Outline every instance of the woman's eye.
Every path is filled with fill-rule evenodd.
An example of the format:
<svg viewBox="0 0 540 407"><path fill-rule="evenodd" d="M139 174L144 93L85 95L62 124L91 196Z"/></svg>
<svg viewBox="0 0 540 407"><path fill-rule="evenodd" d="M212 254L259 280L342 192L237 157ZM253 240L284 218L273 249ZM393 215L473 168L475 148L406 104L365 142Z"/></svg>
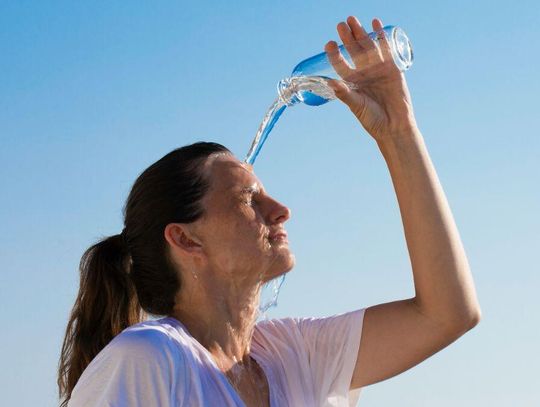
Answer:
<svg viewBox="0 0 540 407"><path fill-rule="evenodd" d="M244 203L250 206L252 206L254 203L253 195L251 194L249 194L246 196L246 200L245 198Z"/></svg>
<svg viewBox="0 0 540 407"><path fill-rule="evenodd" d="M244 194L243 198L242 203L249 205L253 204L252 203L252 200L251 195L247 194Z"/></svg>
<svg viewBox="0 0 540 407"><path fill-rule="evenodd" d="M258 201L258 196L259 194L257 192L247 191L243 194L243 198L244 198L242 202L243 203L250 206L256 205Z"/></svg>

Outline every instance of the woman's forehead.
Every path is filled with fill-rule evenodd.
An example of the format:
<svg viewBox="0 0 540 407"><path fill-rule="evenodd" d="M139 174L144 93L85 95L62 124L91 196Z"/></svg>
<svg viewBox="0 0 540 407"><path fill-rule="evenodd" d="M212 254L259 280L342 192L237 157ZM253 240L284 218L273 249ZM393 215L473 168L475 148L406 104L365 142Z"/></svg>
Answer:
<svg viewBox="0 0 540 407"><path fill-rule="evenodd" d="M254 173L252 165L240 161L233 156L229 155L230 156L219 156L213 159L210 165L210 172L209 174L211 182L216 189L229 189L234 188L236 189L260 185L260 182Z"/></svg>

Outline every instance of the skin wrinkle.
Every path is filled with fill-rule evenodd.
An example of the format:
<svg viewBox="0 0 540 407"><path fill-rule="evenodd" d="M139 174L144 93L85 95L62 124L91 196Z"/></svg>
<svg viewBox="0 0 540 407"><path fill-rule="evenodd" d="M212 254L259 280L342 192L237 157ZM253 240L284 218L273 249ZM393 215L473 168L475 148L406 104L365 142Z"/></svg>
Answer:
<svg viewBox="0 0 540 407"><path fill-rule="evenodd" d="M241 162L230 153L218 153L210 155L203 166L203 173L210 182L209 189L201 202L205 210L203 217L190 224L169 224L165 229L165 237L169 244L172 258L178 266L182 286L177 295L174 311L171 315L183 323L194 338L207 349L218 366L247 405L268 405L268 384L263 371L250 355L250 347L257 317L261 290L263 284L289 271L294 267L295 259L286 242L268 240L269 234L284 230L284 224L290 217L289 209L269 196L254 173L251 165Z"/></svg>

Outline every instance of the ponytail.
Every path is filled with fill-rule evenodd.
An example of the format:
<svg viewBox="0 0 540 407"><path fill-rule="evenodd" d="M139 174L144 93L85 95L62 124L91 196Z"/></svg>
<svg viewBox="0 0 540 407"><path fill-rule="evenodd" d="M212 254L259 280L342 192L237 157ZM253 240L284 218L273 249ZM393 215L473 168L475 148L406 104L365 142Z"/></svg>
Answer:
<svg viewBox="0 0 540 407"><path fill-rule="evenodd" d="M131 259L124 241L124 233L107 238L91 246L83 255L80 262L80 285L78 294L69 319L62 347L59 365L58 382L61 407L66 406L75 385L84 370L93 358L118 334L127 327L140 321L144 314L138 302L135 288L130 278Z"/></svg>
<svg viewBox="0 0 540 407"><path fill-rule="evenodd" d="M192 223L202 217L205 211L201 202L210 187L203 167L207 159L213 153L232 153L223 145L211 142L199 142L173 150L144 170L135 181L123 210L124 216L123 222L126 227L121 234L109 237L93 245L83 254L80 264L80 288L69 319L61 352L58 371L58 381L61 407L65 407L79 378L92 359L117 335L127 327L141 321L143 317L169 315L173 312L177 294L181 287L178 266L171 257L169 246L164 237L164 230L168 223Z"/></svg>

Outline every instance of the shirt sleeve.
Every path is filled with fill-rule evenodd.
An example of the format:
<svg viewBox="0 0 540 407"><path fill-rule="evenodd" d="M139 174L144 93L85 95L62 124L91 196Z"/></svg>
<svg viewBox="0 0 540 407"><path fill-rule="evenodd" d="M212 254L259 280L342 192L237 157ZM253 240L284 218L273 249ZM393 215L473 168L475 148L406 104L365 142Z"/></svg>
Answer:
<svg viewBox="0 0 540 407"><path fill-rule="evenodd" d="M357 359L361 338L365 308L353 311L322 318L296 318L298 328L305 344L309 360L309 364L314 382L318 400L320 406L340 406L344 405L355 406L360 395L360 389L350 390L350 385Z"/></svg>
<svg viewBox="0 0 540 407"><path fill-rule="evenodd" d="M73 391L68 407L111 407L182 406L187 389L187 378L186 365L182 351L165 332L155 328L146 328L124 331L116 337L95 357L82 374Z"/></svg>

